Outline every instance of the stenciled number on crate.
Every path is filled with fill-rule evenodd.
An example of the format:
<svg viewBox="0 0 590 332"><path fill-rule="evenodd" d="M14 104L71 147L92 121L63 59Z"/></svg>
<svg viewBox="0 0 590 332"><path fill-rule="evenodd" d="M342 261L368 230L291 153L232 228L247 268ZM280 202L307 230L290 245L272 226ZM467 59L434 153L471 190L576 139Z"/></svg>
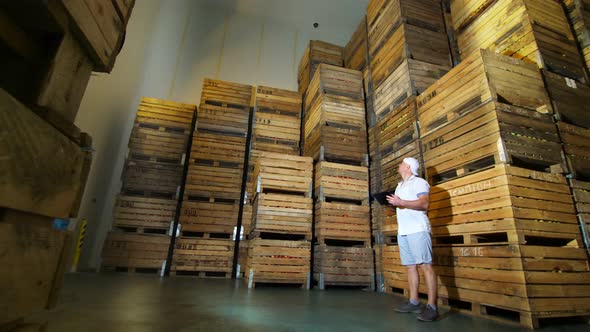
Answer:
<svg viewBox="0 0 590 332"><path fill-rule="evenodd" d="M183 215L188 216L197 216L198 214L199 209L197 208L187 208L183 209Z"/></svg>
<svg viewBox="0 0 590 332"><path fill-rule="evenodd" d="M219 87L219 84L215 82L209 81L207 81L203 84L207 87Z"/></svg>
<svg viewBox="0 0 590 332"><path fill-rule="evenodd" d="M120 200L119 206L125 208L133 208L134 206L134 202L132 201L128 201L122 200L121 202Z"/></svg>
<svg viewBox="0 0 590 332"><path fill-rule="evenodd" d="M464 248L461 248L460 253L461 257L484 257L485 255L485 249L482 247L468 247Z"/></svg>
<svg viewBox="0 0 590 332"><path fill-rule="evenodd" d="M256 122L260 124L265 124L269 125L271 124L271 120L270 119L266 119L256 118Z"/></svg>
<svg viewBox="0 0 590 332"><path fill-rule="evenodd" d="M431 141L426 144L426 151L432 150L433 149L444 144L445 142L444 138L442 137L437 137L437 138Z"/></svg>
<svg viewBox="0 0 590 332"><path fill-rule="evenodd" d="M263 94L272 95L273 93L273 91L268 89L269 90L265 89L259 87L257 90L258 93Z"/></svg>
<svg viewBox="0 0 590 332"><path fill-rule="evenodd" d="M437 96L437 90L433 91L429 94L428 95L422 94L421 97L422 97L421 100L418 101L418 107L420 107L427 103L432 99Z"/></svg>

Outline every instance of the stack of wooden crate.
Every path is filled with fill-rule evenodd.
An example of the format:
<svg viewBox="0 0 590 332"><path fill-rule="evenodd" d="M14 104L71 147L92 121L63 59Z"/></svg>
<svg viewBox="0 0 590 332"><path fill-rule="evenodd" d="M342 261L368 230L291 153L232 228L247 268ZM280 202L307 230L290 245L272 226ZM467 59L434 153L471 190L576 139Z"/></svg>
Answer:
<svg viewBox="0 0 590 332"><path fill-rule="evenodd" d="M301 96L304 96L318 66L323 63L341 67L343 66L343 48L339 46L317 40L311 40L305 50L298 67L298 91Z"/></svg>
<svg viewBox="0 0 590 332"><path fill-rule="evenodd" d="M318 68L304 98L305 120L303 133L304 137L304 155L312 157L317 161L330 160L336 162L367 164L366 123L361 72L329 65L321 64Z"/></svg>
<svg viewBox="0 0 590 332"><path fill-rule="evenodd" d="M366 68L368 63L367 58L368 54L367 49L367 26L366 17L363 17L357 28L351 37L350 41L345 46L343 49L343 53L344 67L350 69L362 71Z"/></svg>
<svg viewBox="0 0 590 332"><path fill-rule="evenodd" d="M135 1L96 0L87 6L78 1L54 1L4 2L0 5L0 49L0 130L2 138L2 157L0 161L0 241L3 252L0 263L5 268L0 276L0 329L10 329L34 312L53 307L57 303L64 274L71 262L72 232L52 230L52 221L56 218L77 218L92 160L91 138L80 130L74 123L92 71L110 72L123 43L126 26Z"/></svg>
<svg viewBox="0 0 590 332"><path fill-rule="evenodd" d="M481 49L491 49L495 52L536 63L539 67L582 82L587 81L583 60L576 43L576 39L573 34L562 5L561 1L527 0L472 1L454 0L451 4L451 11L461 57L465 58Z"/></svg>
<svg viewBox="0 0 590 332"><path fill-rule="evenodd" d="M568 16L574 32L577 38L586 65L586 69L590 72L590 3L586 0L564 0L566 7L566 12Z"/></svg>
<svg viewBox="0 0 590 332"><path fill-rule="evenodd" d="M523 61L481 50L467 58L417 98L419 118L427 180L431 185L429 217L431 221L435 256L435 268L439 276L439 288L443 303L455 305L477 315L494 318L507 314L523 326L536 327L543 318L587 315L590 310L587 290L590 271L567 179L562 175L549 172L561 172L565 169L558 130L552 116L552 105L544 86L542 75L536 66ZM388 290L407 292L406 269L400 265L398 248L395 244L378 248L383 258L381 266Z"/></svg>
<svg viewBox="0 0 590 332"><path fill-rule="evenodd" d="M139 269L151 269L156 271L162 269L167 257L170 238L167 234L176 217L179 190L183 180L183 166L195 114L195 106L145 97L141 99L130 138L128 155L122 176L122 188L115 204L113 225L114 229L107 237L103 250L102 267L118 268L133 271Z"/></svg>
<svg viewBox="0 0 590 332"><path fill-rule="evenodd" d="M370 209L368 195L368 167L333 163L326 161L319 161L315 166L314 186L315 206L315 237L316 243L314 247L314 278L320 289L324 289L326 285L345 286L357 286L374 287L374 275L373 252L371 245Z"/></svg>
<svg viewBox="0 0 590 332"><path fill-rule="evenodd" d="M313 201L311 197L312 185L313 164L311 158L264 152L258 158L254 172L254 188L255 196L253 201L252 224L252 231L249 236L249 249L247 262L246 277L249 289L255 287L257 283L279 283L302 284L304 288L309 288L309 281L311 253L311 246L313 211Z"/></svg>
<svg viewBox="0 0 590 332"><path fill-rule="evenodd" d="M215 276L230 277L233 265L234 247L233 235L237 226L249 124L252 108L253 86L215 80L205 79L192 142L183 200L179 219L180 227L180 237L176 240L171 272L177 275Z"/></svg>

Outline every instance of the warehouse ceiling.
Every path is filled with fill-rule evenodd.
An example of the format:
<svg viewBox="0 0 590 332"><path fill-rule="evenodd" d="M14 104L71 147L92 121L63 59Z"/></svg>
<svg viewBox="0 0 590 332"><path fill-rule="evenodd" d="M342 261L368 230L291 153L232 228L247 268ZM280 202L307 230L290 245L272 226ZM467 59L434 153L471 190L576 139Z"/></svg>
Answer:
<svg viewBox="0 0 590 332"><path fill-rule="evenodd" d="M362 16L364 16L369 0L202 0L206 5L224 9L231 13L232 12L271 18L286 24L298 26L313 26L314 23L318 23L320 29L330 22L359 22Z"/></svg>

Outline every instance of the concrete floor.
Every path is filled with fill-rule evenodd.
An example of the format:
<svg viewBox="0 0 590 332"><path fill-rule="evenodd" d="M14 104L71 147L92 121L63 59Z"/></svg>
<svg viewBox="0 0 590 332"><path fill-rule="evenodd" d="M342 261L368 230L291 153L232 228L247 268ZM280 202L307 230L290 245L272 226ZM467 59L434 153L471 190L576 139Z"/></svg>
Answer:
<svg viewBox="0 0 590 332"><path fill-rule="evenodd" d="M104 332L169 331L177 332L194 331L390 331L402 330L408 332L419 331L496 331L509 332L521 329L452 312L443 312L442 320L432 323L423 323L416 320L415 315L394 313L393 308L401 303L403 299L390 295L353 289L335 289L306 291L295 288L264 287L249 291L243 281L234 282L221 279L195 279L190 277L160 278L154 275L103 273L80 273L67 275L59 305L51 311L33 316L29 322L46 322L47 332ZM590 327L586 324L547 326L542 331L589 331Z"/></svg>

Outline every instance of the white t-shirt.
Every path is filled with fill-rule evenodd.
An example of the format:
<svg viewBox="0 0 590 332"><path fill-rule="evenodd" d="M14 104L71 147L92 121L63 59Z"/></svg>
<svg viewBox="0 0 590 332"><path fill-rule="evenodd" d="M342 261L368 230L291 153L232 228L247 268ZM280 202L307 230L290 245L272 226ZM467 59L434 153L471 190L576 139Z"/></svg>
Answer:
<svg viewBox="0 0 590 332"><path fill-rule="evenodd" d="M399 235L406 235L425 231L430 233L430 223L426 211L421 211L405 208L396 207L397 214L398 232ZM395 193L400 199L413 201L418 199L420 195L429 195L430 187L427 181L421 178L414 176L412 176L405 181L400 182L396 188Z"/></svg>

